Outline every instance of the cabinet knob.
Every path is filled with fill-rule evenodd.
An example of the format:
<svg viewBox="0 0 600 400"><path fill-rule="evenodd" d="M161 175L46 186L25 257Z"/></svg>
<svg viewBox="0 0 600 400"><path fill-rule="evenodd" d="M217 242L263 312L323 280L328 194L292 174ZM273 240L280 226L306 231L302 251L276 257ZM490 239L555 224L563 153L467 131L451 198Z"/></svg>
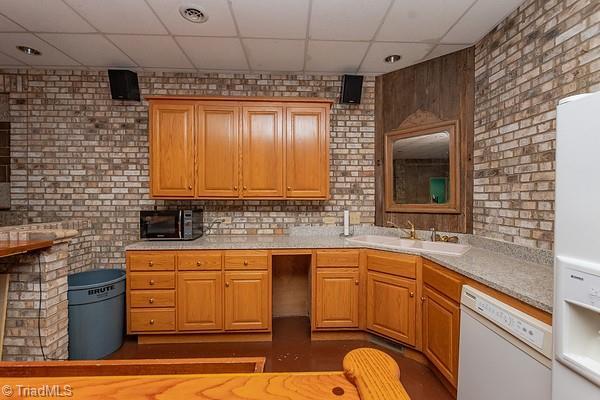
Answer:
<svg viewBox="0 0 600 400"><path fill-rule="evenodd" d="M196 265L199 267L202 266L202 262L201 261L197 261Z"/></svg>
<svg viewBox="0 0 600 400"><path fill-rule="evenodd" d="M152 298L150 298L149 301L150 304L153 304L154 303L154 299Z"/></svg>
<svg viewBox="0 0 600 400"><path fill-rule="evenodd" d="M149 261L148 264L149 267L152 267L154 265L153 261Z"/></svg>
<svg viewBox="0 0 600 400"><path fill-rule="evenodd" d="M155 283L155 281L151 279L149 282L150 285L154 285Z"/></svg>
<svg viewBox="0 0 600 400"><path fill-rule="evenodd" d="M225 285L227 287L231 286L230 285L229 282L226 282Z"/></svg>
<svg viewBox="0 0 600 400"><path fill-rule="evenodd" d="M192 186L190 184L188 187L188 190L192 190Z"/></svg>
<svg viewBox="0 0 600 400"><path fill-rule="evenodd" d="M411 298L415 296L415 293L414 292L410 292L409 294Z"/></svg>
<svg viewBox="0 0 600 400"><path fill-rule="evenodd" d="M287 188L288 191L291 191L292 189L289 185Z"/></svg>
<svg viewBox="0 0 600 400"><path fill-rule="evenodd" d="M422 296L424 297L421 297L421 301L424 302L426 301L426 297Z"/></svg>
<svg viewBox="0 0 600 400"><path fill-rule="evenodd" d="M244 260L243 264L246 266L249 264L248 260Z"/></svg>
<svg viewBox="0 0 600 400"><path fill-rule="evenodd" d="M355 280L355 285L359 285L359 280Z"/></svg>
<svg viewBox="0 0 600 400"><path fill-rule="evenodd" d="M247 190L247 186L243 186L243 190Z"/></svg>
<svg viewBox="0 0 600 400"><path fill-rule="evenodd" d="M150 319L149 322L150 325L154 325L155 321L154 319Z"/></svg>
<svg viewBox="0 0 600 400"><path fill-rule="evenodd" d="M238 190L238 186L234 186L233 188L236 192Z"/></svg>

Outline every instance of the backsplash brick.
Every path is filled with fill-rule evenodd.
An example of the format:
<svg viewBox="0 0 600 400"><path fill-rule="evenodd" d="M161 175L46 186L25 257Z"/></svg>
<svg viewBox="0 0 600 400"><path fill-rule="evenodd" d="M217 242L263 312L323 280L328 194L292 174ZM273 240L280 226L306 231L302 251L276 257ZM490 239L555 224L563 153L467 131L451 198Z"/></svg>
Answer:
<svg viewBox="0 0 600 400"><path fill-rule="evenodd" d="M553 248L556 108L559 99L575 94L600 90L600 3L592 0L528 0L477 44L475 50L475 85L474 192L474 233L531 247L549 249Z"/></svg>
<svg viewBox="0 0 600 400"><path fill-rule="evenodd" d="M313 224L341 224L343 208L351 209L354 220L366 224L374 223L374 77L366 77L363 87L362 105L337 104L342 76L326 75L212 74L173 73L139 73L141 95L195 95L323 97L337 100L332 109L330 149L331 163L331 199L327 201L154 201L149 198L148 173L147 103L111 101L106 71L60 70L0 70L0 91L9 93L11 128L11 211L33 223L84 218L89 220L94 232L94 246L97 264L102 267L124 266L123 246L138 239L138 209L178 207L204 207L206 222L216 218L225 218L226 222L214 231L221 234L284 234L289 226Z"/></svg>

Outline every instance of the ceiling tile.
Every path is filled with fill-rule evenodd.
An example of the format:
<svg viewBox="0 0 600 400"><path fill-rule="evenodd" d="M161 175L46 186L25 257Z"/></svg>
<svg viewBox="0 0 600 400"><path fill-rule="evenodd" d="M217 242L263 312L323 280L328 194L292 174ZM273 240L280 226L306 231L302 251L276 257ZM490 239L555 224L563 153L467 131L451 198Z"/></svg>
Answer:
<svg viewBox="0 0 600 400"><path fill-rule="evenodd" d="M381 41L412 42L436 42L442 37L467 9L472 4L473 0L425 0L421 1L407 0L396 0L378 34L376 40Z"/></svg>
<svg viewBox="0 0 600 400"><path fill-rule="evenodd" d="M365 53L368 46L368 42L353 42L331 41L309 41L306 65L305 70L313 72L335 72L352 73L356 72Z"/></svg>
<svg viewBox="0 0 600 400"><path fill-rule="evenodd" d="M64 3L60 0L2 0L0 3L0 12L19 24L31 31L40 32L93 32L96 30Z"/></svg>
<svg viewBox="0 0 600 400"><path fill-rule="evenodd" d="M384 73L403 68L416 63L422 59L431 49L434 45L417 43L403 43L375 42L370 48L360 69L360 72L367 73ZM402 56L401 60L393 64L384 63L384 58L391 54L398 54Z"/></svg>
<svg viewBox="0 0 600 400"><path fill-rule="evenodd" d="M448 54L458 51L471 46L470 44L442 44L436 46L432 51L426 58L427 60L439 57Z"/></svg>
<svg viewBox="0 0 600 400"><path fill-rule="evenodd" d="M176 37L176 39L197 68L208 70L241 70L248 69L248 65L243 50L240 39L236 38L216 38L194 37Z"/></svg>
<svg viewBox="0 0 600 400"><path fill-rule="evenodd" d="M84 65L100 67L104 66L109 67L127 67L135 65L129 58L116 47L101 35L97 34L40 34L41 38L47 41ZM93 52L88 50L93 48Z"/></svg>
<svg viewBox="0 0 600 400"><path fill-rule="evenodd" d="M249 61L252 69L258 71L300 71L303 69L305 40L287 40L265 39L243 39L244 44L248 53Z"/></svg>
<svg viewBox="0 0 600 400"><path fill-rule="evenodd" d="M442 43L474 43L480 39L495 26L505 17L523 3L523 0L505 0L501 1L493 0L478 0L475 4L459 21L448 33L442 40Z"/></svg>
<svg viewBox="0 0 600 400"><path fill-rule="evenodd" d="M227 4L227 0L203 0L197 3L208 16L208 20L203 23L194 23L186 20L179 14L179 9L182 4L189 4L178 0L148 0L148 4L154 9L156 13L165 25L171 34L176 35L224 36L236 36L237 34L229 8Z"/></svg>
<svg viewBox="0 0 600 400"><path fill-rule="evenodd" d="M0 53L0 66L12 66L23 65L23 63L19 61L12 57L10 57L2 53Z"/></svg>
<svg viewBox="0 0 600 400"><path fill-rule="evenodd" d="M232 0L231 2L235 17L242 37L278 38L290 39L298 39L306 37L306 33L308 14L308 0Z"/></svg>
<svg viewBox="0 0 600 400"><path fill-rule="evenodd" d="M24 31L24 29L4 16L0 15L0 32L11 32Z"/></svg>
<svg viewBox="0 0 600 400"><path fill-rule="evenodd" d="M391 0L313 0L311 15L309 38L314 39L339 40L371 40L382 20L390 4Z"/></svg>
<svg viewBox="0 0 600 400"><path fill-rule="evenodd" d="M171 36L152 36L130 35L108 35L108 38L114 43L140 66L146 68L193 68L193 66L188 60Z"/></svg>
<svg viewBox="0 0 600 400"><path fill-rule="evenodd" d="M75 0L64 0L69 4L99 30L105 33L146 34L166 34L164 27L144 0Z"/></svg>
<svg viewBox="0 0 600 400"><path fill-rule="evenodd" d="M0 33L0 51L29 65L40 66L78 66L79 64L62 53L53 47L32 34L28 33ZM16 49L20 45L29 46L42 52L41 56L33 56L27 55Z"/></svg>

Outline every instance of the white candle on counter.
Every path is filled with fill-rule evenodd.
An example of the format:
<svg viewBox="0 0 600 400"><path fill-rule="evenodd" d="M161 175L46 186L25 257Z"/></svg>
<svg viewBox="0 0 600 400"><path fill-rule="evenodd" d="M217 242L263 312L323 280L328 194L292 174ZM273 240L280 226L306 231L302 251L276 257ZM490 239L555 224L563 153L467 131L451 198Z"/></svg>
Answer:
<svg viewBox="0 0 600 400"><path fill-rule="evenodd" d="M350 234L350 217L349 210L344 210L344 215L343 219L344 227L344 236L349 236Z"/></svg>

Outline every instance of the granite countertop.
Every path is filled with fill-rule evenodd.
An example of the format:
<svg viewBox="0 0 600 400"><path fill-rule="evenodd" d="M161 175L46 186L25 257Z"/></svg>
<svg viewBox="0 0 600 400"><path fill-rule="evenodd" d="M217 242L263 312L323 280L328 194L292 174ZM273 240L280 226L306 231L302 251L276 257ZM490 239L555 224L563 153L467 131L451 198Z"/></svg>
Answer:
<svg viewBox="0 0 600 400"><path fill-rule="evenodd" d="M398 252L409 254L417 254L506 294L544 311L551 313L553 304L553 268L549 265L534 262L471 244L471 249L462 256L451 256L404 250ZM304 234L278 235L274 236L264 235L237 235L227 236L223 235L205 236L192 241L147 241L137 242L126 247L126 250L195 250L218 249L222 250L249 249L298 249L331 248L369 248L390 251L396 251L382 246L356 244L329 232L325 233ZM461 237L461 241L469 240Z"/></svg>

